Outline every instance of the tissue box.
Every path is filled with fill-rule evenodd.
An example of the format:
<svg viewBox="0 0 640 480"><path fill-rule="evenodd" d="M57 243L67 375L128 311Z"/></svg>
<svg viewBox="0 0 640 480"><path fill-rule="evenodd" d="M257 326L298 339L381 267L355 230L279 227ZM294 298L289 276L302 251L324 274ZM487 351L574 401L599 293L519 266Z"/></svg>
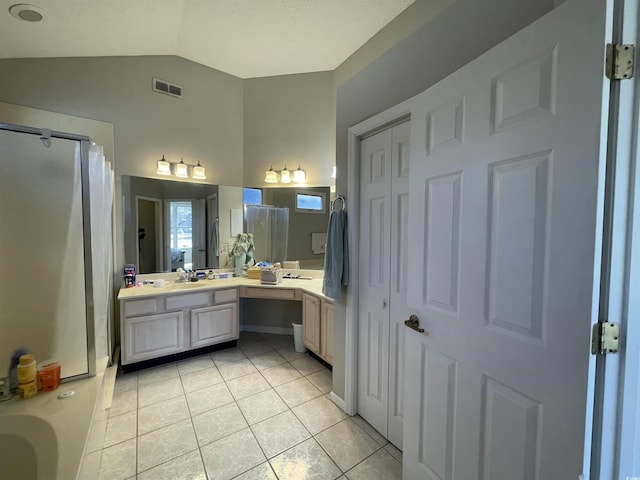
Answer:
<svg viewBox="0 0 640 480"><path fill-rule="evenodd" d="M250 267L247 271L247 278L252 279L260 279L261 277L261 273L262 269L261 268L257 266L252 266L254 267Z"/></svg>
<svg viewBox="0 0 640 480"><path fill-rule="evenodd" d="M261 284L265 284L276 285L282 281L283 270L280 268L269 268L261 270L261 275L260 280Z"/></svg>

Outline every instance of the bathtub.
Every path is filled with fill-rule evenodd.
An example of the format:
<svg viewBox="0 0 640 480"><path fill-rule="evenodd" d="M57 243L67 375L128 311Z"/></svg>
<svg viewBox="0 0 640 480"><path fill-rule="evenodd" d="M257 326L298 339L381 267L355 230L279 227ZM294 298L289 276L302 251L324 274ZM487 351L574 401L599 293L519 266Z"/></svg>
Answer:
<svg viewBox="0 0 640 480"><path fill-rule="evenodd" d="M16 397L0 403L0 480L71 480L76 478L83 455L97 398L102 391L103 374L93 377L62 383L58 389L50 392L39 392L36 396L26 400ZM64 399L58 399L59 394L73 390L73 395Z"/></svg>
<svg viewBox="0 0 640 480"><path fill-rule="evenodd" d="M49 480L52 476L52 472L57 472L58 460L58 446L55 432L51 424L39 417L31 415L2 415L0 419L0 480Z"/></svg>

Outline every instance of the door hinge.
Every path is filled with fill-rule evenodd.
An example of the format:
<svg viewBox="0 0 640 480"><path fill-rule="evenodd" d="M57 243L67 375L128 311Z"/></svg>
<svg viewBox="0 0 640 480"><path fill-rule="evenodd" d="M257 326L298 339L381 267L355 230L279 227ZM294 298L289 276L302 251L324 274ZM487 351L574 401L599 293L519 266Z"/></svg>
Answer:
<svg viewBox="0 0 640 480"><path fill-rule="evenodd" d="M620 329L620 325L616 323L606 322L599 322L593 325L592 338L592 343L591 352L595 355L599 354L601 355L613 353L617 353L619 348Z"/></svg>
<svg viewBox="0 0 640 480"><path fill-rule="evenodd" d="M614 80L618 80L629 79L633 77L635 50L635 46L632 44L607 44L606 53L606 74L609 79Z"/></svg>

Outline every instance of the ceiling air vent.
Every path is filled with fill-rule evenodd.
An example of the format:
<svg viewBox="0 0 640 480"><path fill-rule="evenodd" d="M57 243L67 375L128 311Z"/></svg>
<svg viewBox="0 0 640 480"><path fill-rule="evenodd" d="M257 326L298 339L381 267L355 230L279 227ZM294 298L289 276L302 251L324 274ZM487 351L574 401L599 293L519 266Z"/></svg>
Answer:
<svg viewBox="0 0 640 480"><path fill-rule="evenodd" d="M156 92L163 93L172 96L182 98L183 96L183 87L157 78L153 78L152 88Z"/></svg>

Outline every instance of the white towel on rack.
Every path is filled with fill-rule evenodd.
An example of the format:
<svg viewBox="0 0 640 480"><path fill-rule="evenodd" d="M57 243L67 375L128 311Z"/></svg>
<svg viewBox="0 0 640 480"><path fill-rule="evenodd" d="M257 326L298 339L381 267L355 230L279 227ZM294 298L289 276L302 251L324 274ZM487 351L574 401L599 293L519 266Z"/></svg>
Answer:
<svg viewBox="0 0 640 480"><path fill-rule="evenodd" d="M311 247L314 254L321 254L325 253L325 251L327 240L327 233L323 232L318 233L311 233Z"/></svg>

